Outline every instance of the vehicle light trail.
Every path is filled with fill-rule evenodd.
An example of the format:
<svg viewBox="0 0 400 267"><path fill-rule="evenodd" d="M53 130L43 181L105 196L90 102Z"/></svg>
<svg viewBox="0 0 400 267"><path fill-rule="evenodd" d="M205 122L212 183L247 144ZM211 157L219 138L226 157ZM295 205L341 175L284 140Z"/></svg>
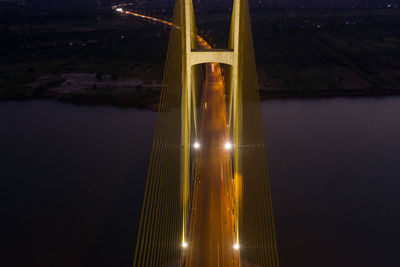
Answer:
<svg viewBox="0 0 400 267"><path fill-rule="evenodd" d="M124 7L132 5L129 3L125 4L122 4L113 6L112 9L120 13L137 17L148 20L149 21L158 23L171 27L173 27L180 30L181 28L180 26L176 25L169 21L145 15L135 12L129 11L124 9ZM197 40L200 46L204 49L212 49L211 45L203 38L199 35L196 35Z"/></svg>

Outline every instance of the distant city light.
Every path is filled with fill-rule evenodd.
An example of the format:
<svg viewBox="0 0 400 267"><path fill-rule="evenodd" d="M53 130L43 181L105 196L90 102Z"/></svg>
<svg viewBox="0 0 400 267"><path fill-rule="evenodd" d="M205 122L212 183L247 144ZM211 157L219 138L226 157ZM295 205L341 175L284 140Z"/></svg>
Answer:
<svg viewBox="0 0 400 267"><path fill-rule="evenodd" d="M200 146L199 142L195 142L194 145L194 146L195 149L199 149L200 147Z"/></svg>
<svg viewBox="0 0 400 267"><path fill-rule="evenodd" d="M225 149L227 150L231 150L232 149L232 145L229 141L225 143Z"/></svg>
<svg viewBox="0 0 400 267"><path fill-rule="evenodd" d="M117 8L116 11L119 12L123 12L123 9L121 8Z"/></svg>

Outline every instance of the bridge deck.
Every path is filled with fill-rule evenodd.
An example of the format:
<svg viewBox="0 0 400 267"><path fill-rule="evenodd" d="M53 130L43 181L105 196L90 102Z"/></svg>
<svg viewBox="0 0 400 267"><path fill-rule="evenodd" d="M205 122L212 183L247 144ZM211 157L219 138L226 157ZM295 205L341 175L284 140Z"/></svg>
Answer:
<svg viewBox="0 0 400 267"><path fill-rule="evenodd" d="M234 239L232 185L232 177L230 152L224 149L224 144L227 140L228 136L224 88L224 83L222 79L221 70L218 63L207 64L207 72L204 92L205 96L202 105L202 115L200 137L201 148L196 161L195 172L195 180L189 242L190 246L188 252L186 260L188 266L234 266L234 260L235 252L233 248Z"/></svg>

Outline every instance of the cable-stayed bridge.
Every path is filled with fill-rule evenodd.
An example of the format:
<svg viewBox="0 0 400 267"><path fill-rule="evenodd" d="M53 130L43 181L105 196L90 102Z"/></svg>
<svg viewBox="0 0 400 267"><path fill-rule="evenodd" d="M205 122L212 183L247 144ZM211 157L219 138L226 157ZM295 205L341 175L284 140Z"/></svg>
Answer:
<svg viewBox="0 0 400 267"><path fill-rule="evenodd" d="M192 0L176 0L173 21L169 22L130 11L123 5L113 7L117 11L171 26L171 32L151 157L133 265L142 266L279 266L266 156L264 142L249 10L247 0L234 0L229 41L226 49L214 49L197 34Z"/></svg>

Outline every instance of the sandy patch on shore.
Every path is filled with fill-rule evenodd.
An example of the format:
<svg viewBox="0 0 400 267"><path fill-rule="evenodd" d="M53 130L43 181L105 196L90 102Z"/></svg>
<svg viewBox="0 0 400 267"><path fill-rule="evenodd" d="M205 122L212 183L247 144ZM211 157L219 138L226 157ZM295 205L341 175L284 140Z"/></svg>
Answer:
<svg viewBox="0 0 400 267"><path fill-rule="evenodd" d="M97 91L106 91L111 90L116 93L137 90L161 90L161 85L159 80L145 80L114 77L110 75L99 75L95 73L64 73L62 74L50 74L42 76L35 82L29 85L34 89L39 88L48 87L47 94L53 95L68 94L80 92Z"/></svg>

